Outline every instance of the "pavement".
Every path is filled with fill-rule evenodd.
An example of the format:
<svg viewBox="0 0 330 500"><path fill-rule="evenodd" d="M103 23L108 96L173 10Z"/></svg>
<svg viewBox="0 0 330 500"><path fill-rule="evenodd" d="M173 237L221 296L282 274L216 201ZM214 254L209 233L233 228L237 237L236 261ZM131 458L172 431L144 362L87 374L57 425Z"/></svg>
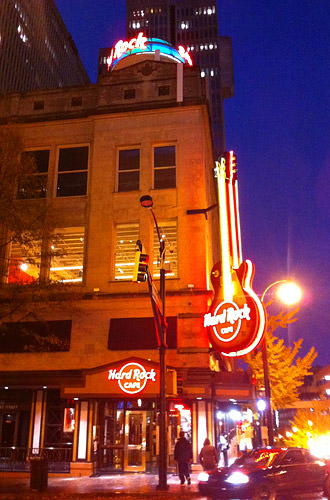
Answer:
<svg viewBox="0 0 330 500"><path fill-rule="evenodd" d="M180 485L179 477L175 474L168 474L167 481L168 487L168 491L161 491L157 490L158 480L158 474L138 473L103 475L91 477L49 477L47 489L40 491L30 490L30 477L0 477L0 500L81 500L88 499L95 500L110 499L114 498L124 500L164 499L164 498L185 500L192 499L206 500L206 498L198 493L197 479L198 474L191 474L191 485Z"/></svg>

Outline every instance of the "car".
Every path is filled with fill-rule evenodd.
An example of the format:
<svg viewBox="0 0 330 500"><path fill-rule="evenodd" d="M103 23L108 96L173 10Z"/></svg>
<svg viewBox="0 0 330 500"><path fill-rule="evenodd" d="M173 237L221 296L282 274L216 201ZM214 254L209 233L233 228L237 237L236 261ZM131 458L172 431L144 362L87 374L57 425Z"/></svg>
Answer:
<svg viewBox="0 0 330 500"><path fill-rule="evenodd" d="M214 499L275 500L280 495L285 497L300 493L322 493L330 499L330 471L329 464L322 460L313 457L307 449L297 448L274 448L266 447L252 450L244 454L234 462L231 466L217 469L213 471L205 471L199 474L198 483L199 492L203 495Z"/></svg>

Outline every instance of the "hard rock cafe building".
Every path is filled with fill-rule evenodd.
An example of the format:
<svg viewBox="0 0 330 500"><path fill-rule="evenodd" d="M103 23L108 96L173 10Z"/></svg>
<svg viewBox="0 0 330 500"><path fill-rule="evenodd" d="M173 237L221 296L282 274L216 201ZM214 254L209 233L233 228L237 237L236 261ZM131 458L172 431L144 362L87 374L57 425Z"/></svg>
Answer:
<svg viewBox="0 0 330 500"><path fill-rule="evenodd" d="M74 476L113 471L150 471L157 467L159 426L159 356L152 309L147 284L132 282L136 244L140 240L149 256L149 268L155 287L159 289L159 243L153 217L138 201L143 194L152 196L161 237L165 238L167 343L166 356L166 383L168 466L172 467L174 445L181 428L193 444L194 463L206 436L215 443L221 430L232 431L236 423L229 412L252 408L254 393L249 375L228 358L212 353L203 315L208 311L214 295L210 280L211 266L220 259L219 223L207 97L199 69L190 65L186 54L164 44L153 48L141 36L117 47L109 58L109 73L93 85L0 96L0 127L11 125L24 141L25 154L35 157L40 184L36 203L47 204L55 221L51 236L36 245L31 258L18 244L11 243L1 255L3 283L1 290L4 300L14 284L21 284L25 298L31 294L31 302L25 300L23 309L7 307L6 319L1 326L0 361L0 473L27 471L28 456L45 454L48 458L50 472L65 472ZM30 285L49 283L60 291L61 299L36 301ZM22 194L17 203L31 203Z"/></svg>

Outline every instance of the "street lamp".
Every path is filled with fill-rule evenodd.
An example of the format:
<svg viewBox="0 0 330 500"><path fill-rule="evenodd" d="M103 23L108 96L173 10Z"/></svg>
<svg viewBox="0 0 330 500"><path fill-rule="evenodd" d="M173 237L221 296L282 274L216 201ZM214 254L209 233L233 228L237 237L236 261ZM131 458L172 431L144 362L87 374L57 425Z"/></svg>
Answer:
<svg viewBox="0 0 330 500"><path fill-rule="evenodd" d="M140 198L140 202L141 206L150 210L154 221L159 242L160 270L160 297L162 305L161 318L161 332L159 332L159 336L160 340L159 345L160 381L159 394L160 405L159 412L159 483L157 487L158 490L167 490L167 441L166 418L166 330L165 307L165 241L161 236L156 218L152 208L153 208L153 201L151 196L145 195Z"/></svg>
<svg viewBox="0 0 330 500"><path fill-rule="evenodd" d="M263 366L265 391L266 409L266 416L269 446L274 446L274 437L273 416L271 404L271 393L269 373L269 368L265 335L264 337L261 346ZM286 279L282 279L274 282L267 286L261 297L261 302L264 303L264 299L266 294L272 287L280 284L277 295L282 302L288 305L291 305L297 302L301 299L302 293L298 285L293 282Z"/></svg>

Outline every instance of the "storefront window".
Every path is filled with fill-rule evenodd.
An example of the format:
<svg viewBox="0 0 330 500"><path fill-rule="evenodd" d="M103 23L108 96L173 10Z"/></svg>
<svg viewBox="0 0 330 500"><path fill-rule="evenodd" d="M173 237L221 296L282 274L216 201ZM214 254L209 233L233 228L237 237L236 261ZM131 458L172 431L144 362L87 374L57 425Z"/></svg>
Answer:
<svg viewBox="0 0 330 500"><path fill-rule="evenodd" d="M73 432L75 427L75 408L70 407L66 407L64 410L64 415L63 432L67 433L68 432Z"/></svg>

